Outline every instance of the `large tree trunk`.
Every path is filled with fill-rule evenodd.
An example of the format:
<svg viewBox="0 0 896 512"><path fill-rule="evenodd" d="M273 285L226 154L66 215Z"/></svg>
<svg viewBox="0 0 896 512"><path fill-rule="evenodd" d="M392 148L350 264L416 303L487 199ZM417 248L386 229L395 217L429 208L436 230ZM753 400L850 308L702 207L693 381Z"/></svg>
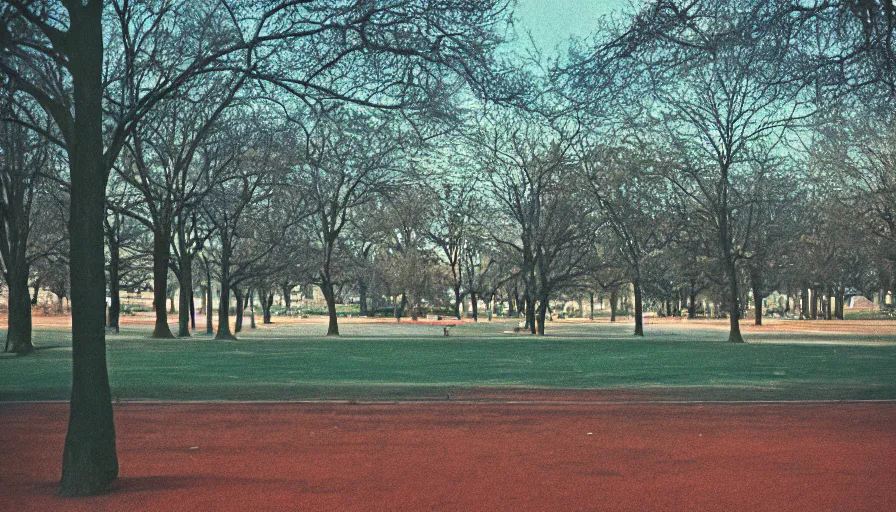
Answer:
<svg viewBox="0 0 896 512"><path fill-rule="evenodd" d="M589 320L594 320L594 293L590 291L590 305L589 316Z"/></svg>
<svg viewBox="0 0 896 512"><path fill-rule="evenodd" d="M633 280L634 298L634 316L635 323L634 336L644 336L643 329L643 308L641 284L639 279Z"/></svg>
<svg viewBox="0 0 896 512"><path fill-rule="evenodd" d="M68 428L63 455L62 475L58 492L64 496L86 496L103 492L117 477L119 469L116 450L115 433L106 360L105 331L105 304L104 231L106 172L104 162L102 128L102 73L103 65L102 2L94 0L86 6L71 6L78 15L72 16L67 38L74 96L74 127L68 150L70 165L71 192L69 229L70 239L70 268L72 319L72 388Z"/></svg>
<svg viewBox="0 0 896 512"><path fill-rule="evenodd" d="M479 298L475 292L470 292L471 301L472 317L474 322L478 322L478 300Z"/></svg>
<svg viewBox="0 0 896 512"><path fill-rule="evenodd" d="M459 283L457 283L453 286L454 296L455 294L454 310L453 312L455 317L459 320L463 319L462 318L461 307L463 299L461 292L461 288Z"/></svg>
<svg viewBox="0 0 896 512"><path fill-rule="evenodd" d="M327 335L330 336L338 336L339 334L335 295L332 282L325 280L321 285L321 289L327 305L329 320Z"/></svg>
<svg viewBox="0 0 896 512"><path fill-rule="evenodd" d="M161 225L154 233L153 246L153 286L155 317L155 325L152 334L152 338L174 338L167 321L167 283L170 253L170 226Z"/></svg>
<svg viewBox="0 0 896 512"><path fill-rule="evenodd" d="M24 241L19 241L14 249L8 271L9 278L8 287L8 324L6 344L6 351L21 354L27 354L35 351L32 342L32 323L30 290L28 286L28 266L25 251L25 245Z"/></svg>

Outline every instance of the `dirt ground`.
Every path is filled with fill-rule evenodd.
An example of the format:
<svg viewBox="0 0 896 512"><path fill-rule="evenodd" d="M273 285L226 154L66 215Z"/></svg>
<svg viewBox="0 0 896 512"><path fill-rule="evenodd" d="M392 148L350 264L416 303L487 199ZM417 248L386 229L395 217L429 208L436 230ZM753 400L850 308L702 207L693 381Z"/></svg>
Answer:
<svg viewBox="0 0 896 512"><path fill-rule="evenodd" d="M53 494L59 473L67 410L66 404L0 404L0 511L149 510L606 510L757 511L896 510L896 403L812 404L707 404L589 403L571 404L490 402L486 403L330 404L121 404L116 407L121 476L110 494L86 499L57 499Z"/></svg>
<svg viewBox="0 0 896 512"><path fill-rule="evenodd" d="M754 326L752 319L742 319L740 323L741 329L745 334L756 333L836 333L854 335L896 336L896 320L816 320L808 321L765 318L762 326ZM716 330L727 331L729 327L728 319L689 319L677 317L660 318L647 315L644 319L645 326L669 327L677 329ZM35 329L50 329L54 328L71 329L71 315L52 315L46 316L35 313L33 320ZM327 324L328 319L324 316L304 317L274 317L275 325ZM154 324L154 314L150 312L140 312L133 315L122 316L120 322L122 326L150 326ZM609 324L609 318L599 317L594 320L582 319L554 319L552 326L581 326ZM408 325L457 325L473 323L471 319L458 320L453 318L441 320L420 319L416 322L404 318L401 323ZM389 318L344 317L339 319L339 324L395 324L395 319ZM197 328L204 329L206 318L202 315L197 315ZM631 318L619 317L616 325L631 323ZM495 324L508 324L516 321L495 318ZM177 314L169 315L169 323L173 324L177 323ZM0 326L6 323L5 313L0 313ZM261 325L261 316L257 313L256 320ZM248 324L249 320L248 314L244 320L244 324ZM483 318L479 322L484 324L488 321Z"/></svg>

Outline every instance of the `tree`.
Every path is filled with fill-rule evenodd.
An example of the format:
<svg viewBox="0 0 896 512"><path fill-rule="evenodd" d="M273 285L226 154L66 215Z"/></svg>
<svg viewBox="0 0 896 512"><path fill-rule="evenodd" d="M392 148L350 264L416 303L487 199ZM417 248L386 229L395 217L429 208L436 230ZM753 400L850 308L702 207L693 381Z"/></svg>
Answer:
<svg viewBox="0 0 896 512"><path fill-rule="evenodd" d="M473 140L482 169L483 181L490 185L490 195L497 221L491 225L491 235L497 244L514 251L525 289L527 326L532 334L543 334L544 322L551 294L588 273L589 252L594 236L592 209L582 191L581 175L575 171L570 154L578 133L567 126L550 126L541 115L504 113L500 120L487 118L481 122L481 127Z"/></svg>
<svg viewBox="0 0 896 512"><path fill-rule="evenodd" d="M409 174L401 166L403 153L410 151L412 142L399 131L394 120L384 116L376 117L344 107L338 107L315 116L314 124L307 132L297 180L306 184L308 200L313 204L314 214L309 217L310 230L316 234L313 241L314 257L318 270L312 281L321 288L327 304L329 316L328 335L339 335L334 287L350 275L341 265L352 261L349 254L344 250L342 234L360 208L406 183Z"/></svg>
<svg viewBox="0 0 896 512"><path fill-rule="evenodd" d="M668 244L671 230L666 215L669 209L664 198L669 197L665 185L652 171L650 159L640 155L628 148L608 146L582 149L580 161L590 186L589 190L601 209L602 216L613 235L615 243L625 267L634 292L634 336L643 336L643 286L648 279L647 261Z"/></svg>
<svg viewBox="0 0 896 512"><path fill-rule="evenodd" d="M26 354L35 350L32 343L31 298L28 283L33 261L43 256L39 251L35 253L33 230L34 225L33 212L35 203L40 201L35 196L45 192L46 179L41 177L54 173L55 160L55 145L48 137L52 132L52 125L27 96L13 87L5 91L3 100L0 104L0 183L0 267L8 292L8 323L5 350L19 354ZM41 132L33 131L28 125L40 127Z"/></svg>
<svg viewBox="0 0 896 512"><path fill-rule="evenodd" d="M739 326L740 299L738 277L744 247L751 234L737 225L738 211L750 207L753 199L736 187L753 173L761 171L763 162L776 150L788 131L815 112L802 93L814 78L800 63L802 46L796 44L807 27L808 15L778 3L757 2L744 5L726 0L711 0L704 2L695 2L681 9L670 3L659 2L646 9L634 21L630 36L640 38L638 51L633 52L633 63L648 78L652 113L667 141L666 151L675 157L666 175L673 185L690 198L709 223L716 241L716 253L726 284L727 308L730 320L729 342L743 342Z"/></svg>

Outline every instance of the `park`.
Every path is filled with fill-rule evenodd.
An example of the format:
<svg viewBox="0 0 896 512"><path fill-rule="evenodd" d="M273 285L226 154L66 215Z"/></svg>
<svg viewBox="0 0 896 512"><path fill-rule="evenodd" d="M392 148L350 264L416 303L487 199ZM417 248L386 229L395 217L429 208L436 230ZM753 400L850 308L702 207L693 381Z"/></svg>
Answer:
<svg viewBox="0 0 896 512"><path fill-rule="evenodd" d="M869 510L896 510L896 48L896 9L890 0L331 0L6 0L0 4L0 460L0 510Z"/></svg>

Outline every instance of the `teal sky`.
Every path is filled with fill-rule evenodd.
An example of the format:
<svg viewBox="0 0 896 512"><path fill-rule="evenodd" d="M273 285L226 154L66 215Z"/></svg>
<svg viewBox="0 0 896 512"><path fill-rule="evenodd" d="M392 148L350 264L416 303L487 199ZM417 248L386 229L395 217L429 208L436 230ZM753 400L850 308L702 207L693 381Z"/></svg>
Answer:
<svg viewBox="0 0 896 512"><path fill-rule="evenodd" d="M525 32L530 31L534 42L545 53L552 54L559 47L564 47L571 36L584 38L592 34L595 30L597 20L602 16L617 11L629 11L632 1L639 3L639 0L517 0L517 6L515 11L516 27L521 43L528 46L528 37Z"/></svg>

